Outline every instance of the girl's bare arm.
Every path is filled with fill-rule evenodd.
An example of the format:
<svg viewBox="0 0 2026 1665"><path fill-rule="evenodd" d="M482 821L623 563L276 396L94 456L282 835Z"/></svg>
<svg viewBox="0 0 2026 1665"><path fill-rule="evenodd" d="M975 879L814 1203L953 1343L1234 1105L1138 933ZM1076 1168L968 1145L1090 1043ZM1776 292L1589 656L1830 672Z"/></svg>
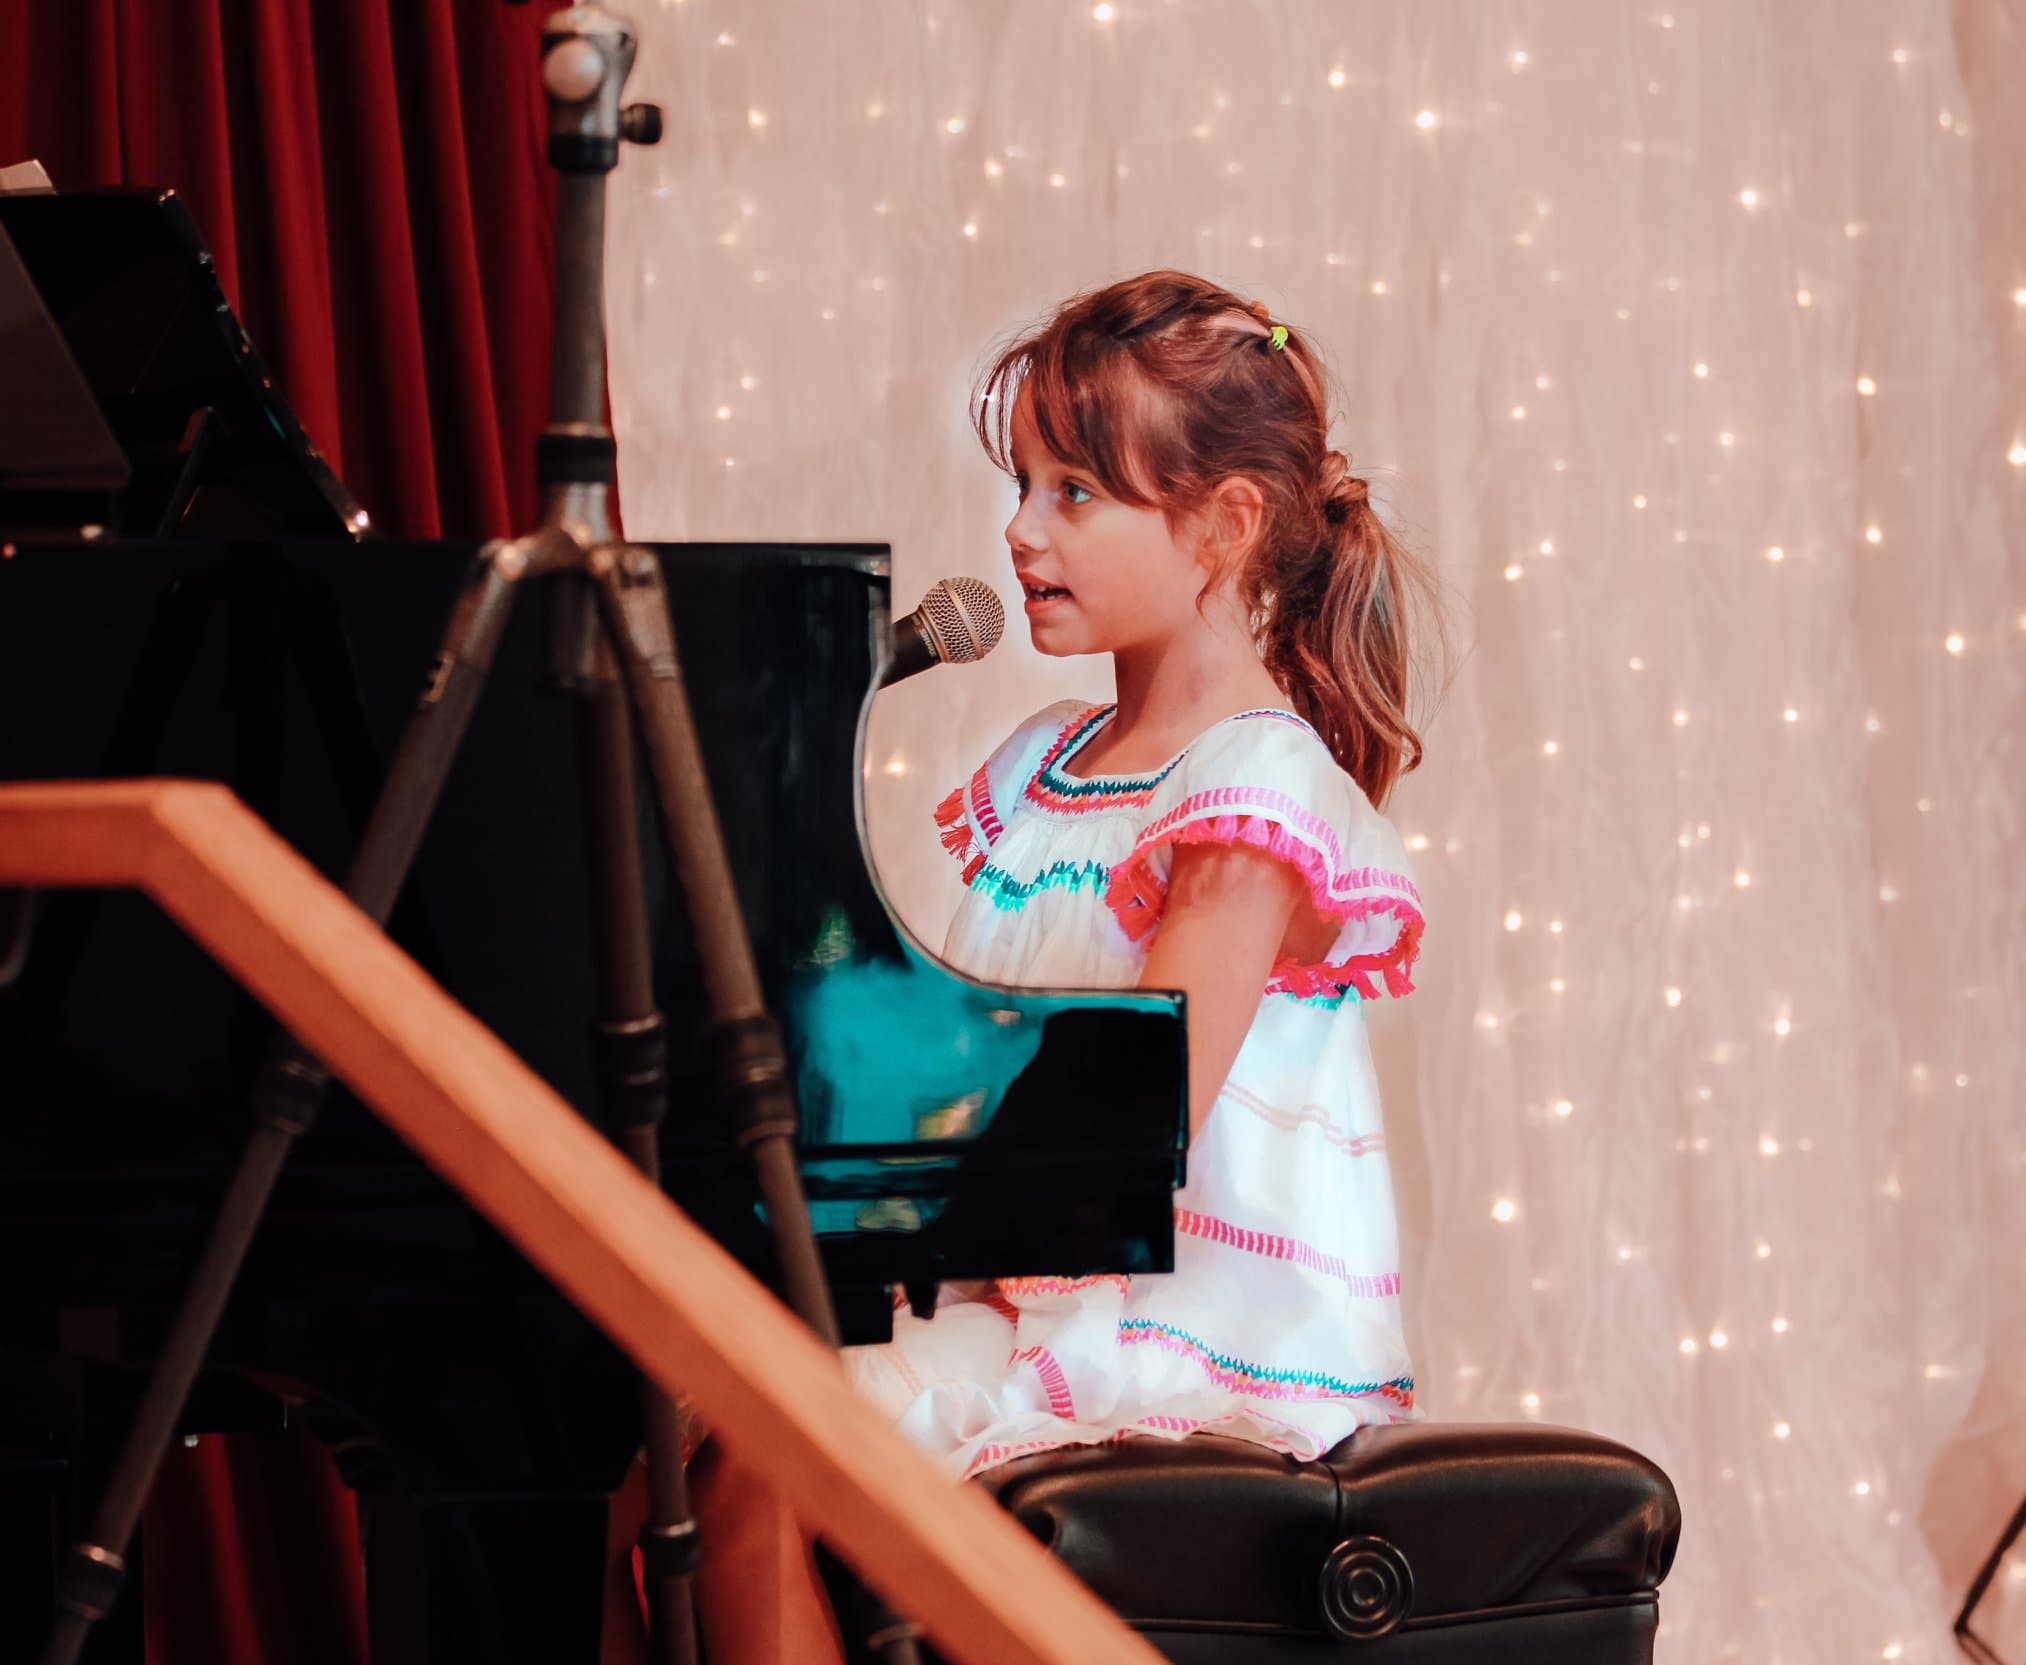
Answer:
<svg viewBox="0 0 2026 1665"><path fill-rule="evenodd" d="M1205 843L1176 847L1160 927L1139 980L1141 988L1180 989L1187 995L1190 1131L1192 1140L1205 1121L1256 1014L1268 976L1307 890L1301 876L1285 863L1252 848Z"/></svg>

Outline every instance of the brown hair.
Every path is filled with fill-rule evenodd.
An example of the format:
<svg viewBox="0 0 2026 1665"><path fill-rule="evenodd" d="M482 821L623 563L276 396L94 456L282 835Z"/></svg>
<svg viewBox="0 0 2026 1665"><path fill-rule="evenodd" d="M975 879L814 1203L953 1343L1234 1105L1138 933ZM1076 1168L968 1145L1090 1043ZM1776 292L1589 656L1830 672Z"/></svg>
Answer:
<svg viewBox="0 0 2026 1665"><path fill-rule="evenodd" d="M1012 405L1024 386L1042 442L1057 459L1091 471L1109 494L1136 507L1160 507L1172 533L1203 531L1218 483L1236 475L1252 479L1265 499L1259 533L1241 558L1237 595L1249 611L1263 664L1376 807L1423 758L1422 743L1406 713L1411 672L1409 604L1419 600L1441 618L1440 582L1385 527L1344 454L1330 448L1323 367L1306 338L1290 328L1281 349L1272 348L1268 308L1187 272L1160 270L1070 298L1043 324L1001 351L981 383L972 411L978 435L995 464L1010 475Z"/></svg>

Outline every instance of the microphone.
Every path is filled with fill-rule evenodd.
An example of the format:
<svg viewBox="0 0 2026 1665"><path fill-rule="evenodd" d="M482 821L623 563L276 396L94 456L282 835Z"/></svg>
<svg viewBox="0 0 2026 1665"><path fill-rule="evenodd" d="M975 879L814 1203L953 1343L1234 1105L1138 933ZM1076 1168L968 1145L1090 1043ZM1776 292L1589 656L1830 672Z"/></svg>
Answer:
<svg viewBox="0 0 2026 1665"><path fill-rule="evenodd" d="M982 658L997 645L1003 632L1005 616L1000 598L988 584L974 577L962 576L939 581L929 589L917 611L896 622L892 634L892 653L880 686L886 686L940 663L970 663Z"/></svg>

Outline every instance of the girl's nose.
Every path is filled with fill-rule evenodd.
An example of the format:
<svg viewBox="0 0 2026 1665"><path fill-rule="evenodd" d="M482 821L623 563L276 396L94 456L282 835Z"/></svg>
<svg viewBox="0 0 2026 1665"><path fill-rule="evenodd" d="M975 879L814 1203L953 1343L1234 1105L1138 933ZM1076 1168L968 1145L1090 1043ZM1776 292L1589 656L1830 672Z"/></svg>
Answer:
<svg viewBox="0 0 2026 1665"><path fill-rule="evenodd" d="M1038 494L1030 494L1017 504L1014 512L1005 529L1005 535L1009 545L1015 552L1038 549L1042 530L1039 510L1037 506Z"/></svg>

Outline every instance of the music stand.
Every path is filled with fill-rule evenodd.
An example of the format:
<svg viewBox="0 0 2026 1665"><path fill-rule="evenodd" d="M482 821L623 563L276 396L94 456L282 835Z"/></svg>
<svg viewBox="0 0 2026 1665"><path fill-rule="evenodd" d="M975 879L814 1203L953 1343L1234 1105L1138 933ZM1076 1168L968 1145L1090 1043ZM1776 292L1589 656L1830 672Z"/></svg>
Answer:
<svg viewBox="0 0 2026 1665"><path fill-rule="evenodd" d="M310 441L234 315L218 282L215 263L179 195L160 188L113 188L72 193L28 191L0 195L0 374L24 394L0 407L0 533L46 537L335 535L358 539L369 535L370 518Z"/></svg>
<svg viewBox="0 0 2026 1665"><path fill-rule="evenodd" d="M132 472L121 447L4 229L0 229L0 362L9 385L25 395L0 400L0 526L15 532L29 527L71 529L109 525L117 514L117 500L129 485Z"/></svg>

